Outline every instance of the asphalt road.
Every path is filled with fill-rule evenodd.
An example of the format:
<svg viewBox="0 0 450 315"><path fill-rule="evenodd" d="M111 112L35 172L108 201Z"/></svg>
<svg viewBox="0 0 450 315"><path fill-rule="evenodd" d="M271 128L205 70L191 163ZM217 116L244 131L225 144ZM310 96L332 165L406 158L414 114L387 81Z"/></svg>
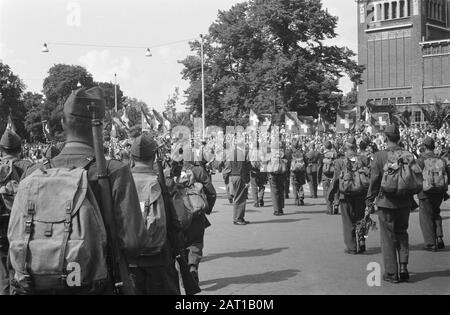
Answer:
<svg viewBox="0 0 450 315"><path fill-rule="evenodd" d="M292 198L286 201L285 216L274 217L270 197L270 193L266 193L266 207L254 209L252 200L248 201L246 219L252 222L246 226L235 226L232 222L232 207L224 195L224 185L220 175L215 175L213 181L219 194L219 199L214 211L209 218L213 225L206 231L204 257L199 269L202 294L226 295L329 294L450 294L450 206L447 202L443 207L445 241L449 246L446 250L438 253L422 252L423 241L420 229L418 211L411 214L409 234L411 247L409 270L411 274L411 282L402 284L388 284L381 281L381 286L369 287L366 280L370 272L366 267L373 262L382 265L379 231L371 232L367 242L368 252L363 255L350 256L344 253L341 217L325 215L325 202L321 199L314 200L306 199L306 206L296 207Z"/></svg>

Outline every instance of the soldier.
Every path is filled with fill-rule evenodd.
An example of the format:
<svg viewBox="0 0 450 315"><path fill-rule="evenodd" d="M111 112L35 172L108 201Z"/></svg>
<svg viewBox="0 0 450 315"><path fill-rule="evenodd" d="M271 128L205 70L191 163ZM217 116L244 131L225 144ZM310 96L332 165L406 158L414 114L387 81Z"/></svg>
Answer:
<svg viewBox="0 0 450 315"><path fill-rule="evenodd" d="M185 233L187 238L188 264L190 268L190 271L196 281L199 282L198 268L203 256L204 240L205 230L211 225L204 212L199 215L194 217L191 224ZM216 191L212 183L211 178L205 168L206 161L196 162L192 165L188 162L187 167L192 175L191 183L201 183L208 202L208 208L209 206L208 214L211 213L216 201Z"/></svg>
<svg viewBox="0 0 450 315"><path fill-rule="evenodd" d="M303 187L306 183L306 159L300 144L298 144L293 148L291 167L292 181L292 185L295 202L296 206L304 206L304 191Z"/></svg>
<svg viewBox="0 0 450 315"><path fill-rule="evenodd" d="M250 222L245 220L245 216L246 202L248 198L248 190L250 179L250 171L251 165L249 161L247 161L247 156L246 152L241 152L244 157L243 161L238 161L238 148L239 147L235 146L234 151L234 157L228 157L224 167L230 170L229 177L230 196L232 197L233 201L233 223L236 225L241 225L241 226L249 224Z"/></svg>
<svg viewBox="0 0 450 315"><path fill-rule="evenodd" d="M445 166L445 170L448 174L442 173L442 183L445 187L441 190L432 191L432 190L425 192L423 191L418 194L420 208L419 212L421 229L423 234L425 245L424 250L431 251L436 251L445 249L445 245L443 239L442 219L440 214L441 210L440 207L443 201L448 188L448 183L444 179L447 174L447 180L450 175L450 165L448 165L446 161L440 158L434 153L435 147L435 142L432 138L428 137L423 140L423 146L425 150L421 155L417 161L419 165L424 171L426 174L427 170L426 161L434 164L441 163ZM424 180L425 179L427 175L424 174ZM439 182L439 179L435 181L435 183Z"/></svg>
<svg viewBox="0 0 450 315"><path fill-rule="evenodd" d="M380 225L381 245L385 271L383 279L388 282L395 283L409 280L409 273L407 267L409 260L409 240L408 232L409 220L413 198L388 196L380 191L381 183L384 172L384 167L388 160L388 152L403 151L399 145L401 139L399 130L396 125L388 125L384 131L387 143L387 150L377 152L374 156L371 166L371 174L370 185L366 200L366 204L369 209L374 209L375 204L377 206Z"/></svg>
<svg viewBox="0 0 450 315"><path fill-rule="evenodd" d="M0 141L0 150L2 154L2 157L0 161L0 242L0 295L9 295L9 272L7 266L7 260L9 245L7 237L7 233L10 209L7 201L3 199L3 192L10 189L7 186L12 187L10 183L18 184L24 172L31 166L31 162L20 159L22 150L21 143L21 138L14 132L8 129L7 128ZM13 200L9 200L11 205Z"/></svg>
<svg viewBox="0 0 450 315"><path fill-rule="evenodd" d="M284 185L285 189L284 195L285 193L285 199L289 199L289 194L291 183L291 172L292 154L292 150L288 144L286 143L287 148L286 148L284 156L286 160L286 168L285 181Z"/></svg>
<svg viewBox="0 0 450 315"><path fill-rule="evenodd" d="M355 229L357 222L364 218L365 210L365 201L367 189L359 194L355 194L349 195L340 190L340 181L344 171L350 167L352 172L359 170L364 167L368 168L370 163L367 157L356 154L357 147L355 138L351 136L345 143L345 157L342 158L335 161L335 165L334 176L331 183L328 197L328 201L331 202L336 199L336 194L339 199L342 216L344 238L344 242L346 246L346 253L351 254L365 253L365 244L360 244L360 249L358 253L357 249L358 247Z"/></svg>
<svg viewBox="0 0 450 315"><path fill-rule="evenodd" d="M152 206L148 216L144 218L148 223L147 229L153 229L152 238L146 248L142 250L141 254L138 258L130 260L130 270L133 276L136 287L137 293L141 295L180 295L178 272L175 267L175 257L167 236L168 231L166 223L166 210L164 207L164 200L161 194L161 188L158 182L158 174L156 170L155 163L156 150L158 146L155 140L147 135L136 138L131 147L131 156L135 164L132 170L132 172L141 204L144 204L147 200Z"/></svg>
<svg viewBox="0 0 450 315"><path fill-rule="evenodd" d="M254 202L254 207L258 208L260 207L264 207L264 200L265 186L267 182L267 173L262 173L259 166L256 162L256 164L252 163L252 166L250 174L250 183L252 198Z"/></svg>
<svg viewBox="0 0 450 315"><path fill-rule="evenodd" d="M329 192L333 178L335 174L334 170L336 169L334 165L337 158L337 153L330 141L325 142L325 150L323 154L322 169L322 177L323 195L326 201L327 205L327 214L331 215L338 214L337 206L339 203L339 194L334 194L335 197L333 201L328 201Z"/></svg>
<svg viewBox="0 0 450 315"><path fill-rule="evenodd" d="M307 181L309 185L310 191L310 197L314 199L318 198L317 192L318 188L318 176L319 168L321 161L321 157L320 153L316 149L315 144L311 144L309 150L306 154L307 172Z"/></svg>
<svg viewBox="0 0 450 315"><path fill-rule="evenodd" d="M85 161L95 156L91 117L88 104L95 102L99 107L98 112L103 116L105 111L105 103L102 91L98 86L88 90L84 88L74 91L68 98L64 105L62 123L63 128L66 134L66 145L58 156L51 160L50 164L52 168L68 168L85 163ZM110 160L107 166L112 193L113 215L117 225L117 237L120 248L128 258L137 256L148 241L147 234L144 224L135 183L132 176L129 166L114 160ZM94 162L88 169L88 177L89 183L97 200L101 200L101 194L98 184L98 176ZM109 281L101 286L91 288L85 293L94 294L111 294L113 282ZM29 175L36 169L44 168L44 165L37 164L26 172L25 177Z"/></svg>

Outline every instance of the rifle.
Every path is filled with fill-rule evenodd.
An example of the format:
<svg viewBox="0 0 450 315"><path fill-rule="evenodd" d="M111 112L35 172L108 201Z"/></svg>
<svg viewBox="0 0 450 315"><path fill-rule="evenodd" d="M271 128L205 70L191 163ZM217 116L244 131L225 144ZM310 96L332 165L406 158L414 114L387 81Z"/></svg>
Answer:
<svg viewBox="0 0 450 315"><path fill-rule="evenodd" d="M194 295L201 292L201 290L196 280L195 280L190 272L188 262L185 251L180 241L180 233L172 224L173 221L172 216L173 212L172 209L173 205L169 202L168 198L169 194L165 179L164 170L162 164L163 156L158 148L157 156L158 180L161 187L164 204L166 211L166 217L167 223L168 233L167 233L169 242L174 251L175 251L176 259L180 267L180 272L182 279L183 284L185 289L186 295Z"/></svg>
<svg viewBox="0 0 450 315"><path fill-rule="evenodd" d="M129 275L128 266L125 256L118 245L117 236L117 229L115 219L113 215L112 193L104 154L103 139L103 123L101 118L97 114L97 107L95 103L90 103L89 110L92 114L92 127L95 157L98 175L98 183L101 195L100 209L106 230L108 243L108 249L107 262L109 275L114 285L114 293L118 295L135 295L134 286Z"/></svg>

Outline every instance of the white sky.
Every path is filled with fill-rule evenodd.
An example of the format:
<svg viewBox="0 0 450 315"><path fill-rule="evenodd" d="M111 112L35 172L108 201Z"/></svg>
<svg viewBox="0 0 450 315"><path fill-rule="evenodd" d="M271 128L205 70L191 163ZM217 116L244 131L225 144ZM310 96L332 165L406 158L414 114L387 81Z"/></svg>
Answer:
<svg viewBox="0 0 450 315"><path fill-rule="evenodd" d="M177 61L185 58L190 52L187 42L152 49L153 58L145 58L145 49L128 49L85 47L73 47L48 45L50 52L45 54L40 51L44 42L151 47L197 37L202 33L207 33L209 27L216 18L218 10L226 10L242 0L79 0L75 1L57 0L0 0L0 57L25 83L30 91L41 92L43 80L51 66L58 63L84 65L93 75L96 81L113 81L115 72L118 76L118 82L126 95L144 100L151 108L160 110L168 97L178 85L182 90L188 86L187 82L182 80L180 74L182 67ZM347 46L357 52L357 8L354 0L322 0L324 6L328 8L330 13L339 17L338 31L339 37L332 44ZM74 2L80 9L79 26L68 23L68 19L76 23L77 19L72 19L76 6L70 7ZM341 80L341 88L345 93L351 89L351 83L347 80Z"/></svg>

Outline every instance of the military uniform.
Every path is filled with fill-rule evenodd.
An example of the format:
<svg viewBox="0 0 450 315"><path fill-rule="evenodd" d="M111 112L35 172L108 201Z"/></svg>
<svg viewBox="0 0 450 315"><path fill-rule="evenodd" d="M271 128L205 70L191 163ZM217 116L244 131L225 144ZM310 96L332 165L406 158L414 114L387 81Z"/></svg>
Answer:
<svg viewBox="0 0 450 315"><path fill-rule="evenodd" d="M12 177L17 177L15 178L10 178L19 182L23 175L32 164L30 161L22 160L17 156L11 155L4 151L15 150L20 150L21 146L21 140L19 136L12 131L7 129L0 140L0 151L2 151L3 156L1 159L2 162L8 162L12 161L14 169ZM0 219L0 295L9 295L10 291L9 278L9 273L7 261L9 246L7 235L9 216ZM9 175L7 174L0 174L0 185L5 178L1 178L1 175Z"/></svg>
<svg viewBox="0 0 450 315"><path fill-rule="evenodd" d="M363 156L358 156L355 152L351 151L346 154L346 157L335 161L335 169L334 176L332 180L329 192L328 201L331 202L337 198L339 198L339 202L342 215L343 230L344 242L346 246L346 252L352 254L357 254L358 242L355 232L356 223L364 218L365 210L365 203L366 195L362 194L361 196L349 196L344 194L339 191L339 182L342 171L347 167L346 163L350 160L354 160L357 158L361 161L362 167L369 167L369 160ZM364 244L362 248L361 252L365 251ZM355 146L356 142L354 142Z"/></svg>
<svg viewBox="0 0 450 315"><path fill-rule="evenodd" d="M419 212L420 224L424 239L426 249L435 250L444 249L443 236L442 218L440 214L441 212L440 207L444 199L445 192L432 194L426 193L422 191L422 192L418 194L420 208ZM426 152L421 155L417 161L418 164L423 170L425 165L425 160L431 158L439 158L437 155L431 152ZM450 179L450 165L447 166L447 172ZM425 140L432 141L430 138Z"/></svg>
<svg viewBox="0 0 450 315"><path fill-rule="evenodd" d="M293 150L292 159L293 162L297 159L302 159L305 163L305 170L303 171L291 171L293 194L295 201L296 205L303 205L305 196L304 195L304 191L303 187L306 183L306 165L307 167L305 155L303 153L300 149L296 150Z"/></svg>
<svg viewBox="0 0 450 315"><path fill-rule="evenodd" d="M408 233L409 219L413 201L413 198L398 197L387 196L380 191L381 183L384 172L384 167L388 160L388 151L403 151L399 145L389 144L387 150L377 152L374 156L371 166L371 179L366 201L367 207L372 207L375 202L378 208L378 212L380 227L381 245L385 271L385 280L392 282L399 282L399 262L400 264L400 275L402 272L402 266L406 267L409 261L409 237ZM393 126L387 126L384 133L390 133L399 134L397 127Z"/></svg>
<svg viewBox="0 0 450 315"><path fill-rule="evenodd" d="M107 172L112 194L112 207L113 217L116 223L117 233L116 237L119 247L128 259L137 257L142 249L147 245L148 237L143 220L138 196L135 183L129 167L118 161L112 160L107 162ZM94 150L88 139L76 138L69 129L67 132L68 136L66 144L60 154L49 162L51 168L70 168L75 166L84 165L88 159L95 157ZM73 92L67 100L64 106L64 115L69 116L74 116L86 119L90 119L90 112L87 107L92 102L99 104L97 111L99 117L104 117L104 102L101 88L95 87L89 90L83 88ZM101 191L98 182L98 174L95 162L88 169L87 175L90 186L101 208ZM93 294L110 294L113 290L112 283L105 283L105 286L92 288L86 293ZM30 175L34 170L46 166L38 164L28 169L24 176Z"/></svg>
<svg viewBox="0 0 450 315"><path fill-rule="evenodd" d="M168 239L167 235L168 231L166 226L164 245L159 249L150 248L142 250L138 258L129 260L131 274L135 282L137 293L141 295L180 295L179 280L178 273L175 267L175 256ZM156 171L148 165L144 164L140 164L132 169L133 178L134 178L140 202L143 203L150 198L159 204L156 206L165 212L164 203L161 195L161 189L158 183L158 176ZM153 139L144 136L136 139L132 146L131 151L134 157L139 158L148 158L155 155L157 146ZM148 186L154 186L160 189L151 190L153 196L148 196ZM165 213L161 215L165 220Z"/></svg>
<svg viewBox="0 0 450 315"><path fill-rule="evenodd" d="M330 214L338 214L336 213L335 212L335 206L340 203L339 202L339 198L338 194L333 194L336 196L335 197L332 201L328 200L329 192L329 191L332 187L333 176L329 176L329 175L323 173L323 171L322 172L322 177L323 197L324 197L327 204L327 213ZM330 162L334 164L337 158L337 153L334 149L332 150L328 150L324 151L323 155L324 159L326 158L332 161ZM322 170L323 170L323 166L324 164L322 162Z"/></svg>
<svg viewBox="0 0 450 315"><path fill-rule="evenodd" d="M321 161L321 154L317 151L314 149L306 153L305 158L306 156L307 170L307 181L309 185L310 190L311 198L317 199L318 197L317 193L318 187L318 181L319 169Z"/></svg>
<svg viewBox="0 0 450 315"><path fill-rule="evenodd" d="M259 166L259 162L254 164L252 164L252 168L250 174L250 183L252 199L255 207L264 207L264 202L265 186L268 180L267 173L262 173Z"/></svg>

